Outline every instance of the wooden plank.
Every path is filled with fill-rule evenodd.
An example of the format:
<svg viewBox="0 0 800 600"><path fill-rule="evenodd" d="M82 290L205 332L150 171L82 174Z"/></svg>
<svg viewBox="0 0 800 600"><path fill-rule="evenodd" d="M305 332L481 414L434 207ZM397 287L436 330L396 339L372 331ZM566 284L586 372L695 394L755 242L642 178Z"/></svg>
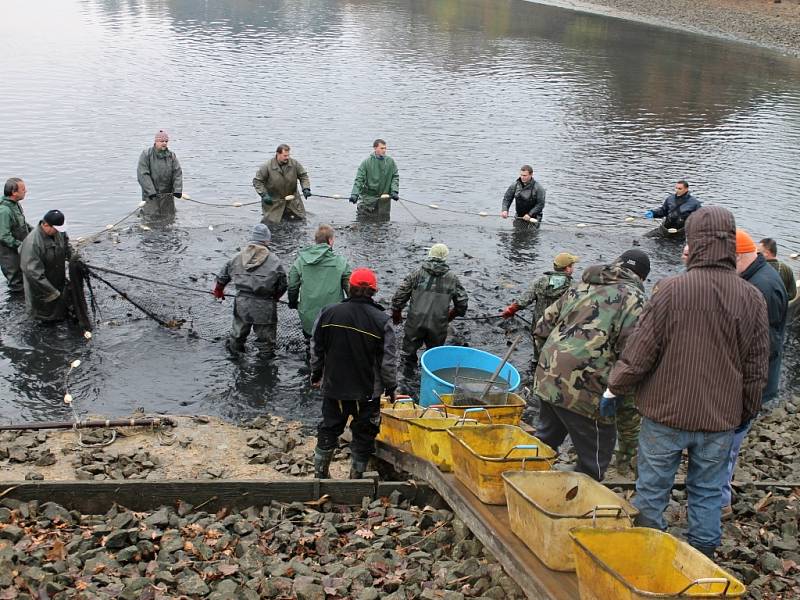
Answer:
<svg viewBox="0 0 800 600"><path fill-rule="evenodd" d="M470 529L474 534L494 555L509 575L520 587L530 600L575 600L579 598L577 579L574 573L563 573L550 570L511 531L506 507L485 505L451 473L443 473L432 463L378 442L376 455L380 458L428 482L449 505L452 510Z"/></svg>
<svg viewBox="0 0 800 600"><path fill-rule="evenodd" d="M179 499L196 506L204 503L203 510L214 512L224 507L233 510L268 504L273 500L290 503L316 500L327 494L333 502L339 504L360 505L364 496L375 497L376 483L370 480L299 480L277 481L237 480L164 480L156 481L127 480L123 481L69 481L55 482L41 481L7 482L0 489L0 493L9 488L16 487L4 496L24 501L34 500L55 502L70 510L77 510L85 514L103 514L115 503L136 511L149 511L164 505L174 506Z"/></svg>

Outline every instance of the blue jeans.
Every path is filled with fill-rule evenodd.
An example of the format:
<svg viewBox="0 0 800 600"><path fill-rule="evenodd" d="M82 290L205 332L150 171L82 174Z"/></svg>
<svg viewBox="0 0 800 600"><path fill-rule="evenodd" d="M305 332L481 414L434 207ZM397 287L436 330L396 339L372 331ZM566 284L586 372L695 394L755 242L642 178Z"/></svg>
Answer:
<svg viewBox="0 0 800 600"><path fill-rule="evenodd" d="M689 462L686 484L688 500L688 541L692 546L707 550L717 547L721 539L721 497L727 471L728 458L734 434L733 430L713 433L678 430L655 422L643 416L639 438L638 475L633 505L641 512L637 518L637 525L665 530L667 525L663 515L668 503L675 475L680 465L683 450L688 449Z"/></svg>
<svg viewBox="0 0 800 600"><path fill-rule="evenodd" d="M726 477L722 492L721 508L731 504L732 492L731 484L735 468L742 443L747 436L752 426L752 420L735 430L726 468Z"/></svg>

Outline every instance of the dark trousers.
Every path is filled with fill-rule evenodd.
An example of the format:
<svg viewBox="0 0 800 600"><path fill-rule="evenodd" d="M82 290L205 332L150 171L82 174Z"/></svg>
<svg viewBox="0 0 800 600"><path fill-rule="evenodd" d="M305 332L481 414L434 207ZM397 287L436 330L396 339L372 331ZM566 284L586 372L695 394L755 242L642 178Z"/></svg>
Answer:
<svg viewBox="0 0 800 600"><path fill-rule="evenodd" d="M604 424L590 418L541 400L539 419L536 435L541 441L557 451L569 433L578 457L575 471L587 474L598 481L602 481L613 454L616 441L616 428L614 424Z"/></svg>
<svg viewBox="0 0 800 600"><path fill-rule="evenodd" d="M375 449L374 441L379 431L381 419L379 398L360 402L354 401L341 401L330 398L324 398L322 406L322 422L318 425L317 447L322 450L334 450L338 445L338 439L344 431L349 417L352 417L350 428L352 433L351 450L353 456L365 459L374 453Z"/></svg>

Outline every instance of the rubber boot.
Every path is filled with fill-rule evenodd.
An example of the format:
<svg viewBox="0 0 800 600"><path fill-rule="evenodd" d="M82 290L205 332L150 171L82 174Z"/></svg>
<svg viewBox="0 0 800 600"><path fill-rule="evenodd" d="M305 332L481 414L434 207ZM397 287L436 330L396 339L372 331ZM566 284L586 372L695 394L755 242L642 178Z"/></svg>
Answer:
<svg viewBox="0 0 800 600"><path fill-rule="evenodd" d="M352 456L351 467L349 475L349 479L360 479L363 477L363 473L367 470L367 468L369 457L361 457L354 454Z"/></svg>
<svg viewBox="0 0 800 600"><path fill-rule="evenodd" d="M697 550L706 556L713 561L715 558L715 553L716 547L712 546L692 546Z"/></svg>
<svg viewBox="0 0 800 600"><path fill-rule="evenodd" d="M334 450L324 450L317 447L314 453L314 470L315 478L320 479L330 479L329 467L334 454Z"/></svg>

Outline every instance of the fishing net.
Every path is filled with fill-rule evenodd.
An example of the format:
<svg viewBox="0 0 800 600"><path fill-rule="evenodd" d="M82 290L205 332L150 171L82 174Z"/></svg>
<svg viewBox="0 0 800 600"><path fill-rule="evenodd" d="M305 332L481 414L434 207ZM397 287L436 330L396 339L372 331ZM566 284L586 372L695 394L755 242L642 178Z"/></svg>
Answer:
<svg viewBox="0 0 800 600"><path fill-rule="evenodd" d="M505 405L508 401L509 384L505 381L500 379L490 382L491 376L479 378L456 375L454 379L454 387L453 402L455 406L469 406L481 404L488 405Z"/></svg>

